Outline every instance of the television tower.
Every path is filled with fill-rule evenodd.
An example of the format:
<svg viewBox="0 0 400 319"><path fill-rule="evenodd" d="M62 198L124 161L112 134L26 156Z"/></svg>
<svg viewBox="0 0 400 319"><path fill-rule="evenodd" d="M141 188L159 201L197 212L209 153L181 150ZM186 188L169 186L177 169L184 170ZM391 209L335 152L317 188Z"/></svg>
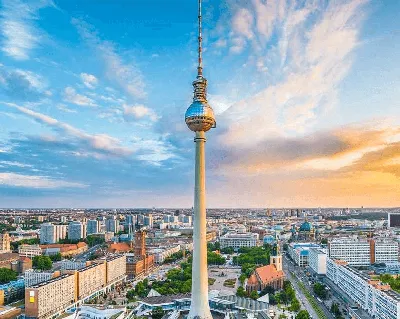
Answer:
<svg viewBox="0 0 400 319"><path fill-rule="evenodd" d="M203 77L202 56L202 31L201 0L198 0L198 57L197 78L193 81L194 93L193 101L185 113L185 121L189 129L195 132L195 179L194 202L194 217L193 240L194 246L192 268L192 287L191 304L188 319L212 319L208 301L208 282L207 259L206 226L205 160L205 132L216 126L214 113L206 98L207 80Z"/></svg>

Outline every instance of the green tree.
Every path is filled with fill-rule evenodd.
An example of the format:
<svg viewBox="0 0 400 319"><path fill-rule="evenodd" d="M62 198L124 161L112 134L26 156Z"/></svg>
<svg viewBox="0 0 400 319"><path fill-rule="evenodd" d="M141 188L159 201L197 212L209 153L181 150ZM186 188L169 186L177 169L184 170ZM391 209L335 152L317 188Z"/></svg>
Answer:
<svg viewBox="0 0 400 319"><path fill-rule="evenodd" d="M241 297L247 297L247 293L243 287L241 286L239 287L238 288L236 294L236 296Z"/></svg>
<svg viewBox="0 0 400 319"><path fill-rule="evenodd" d="M300 303L297 298L294 298L291 303L291 307L290 305L289 310L294 312L298 312L300 309L301 308Z"/></svg>
<svg viewBox="0 0 400 319"><path fill-rule="evenodd" d="M59 251L57 254L53 255L50 256L50 258L52 262L61 261L62 257L61 253Z"/></svg>
<svg viewBox="0 0 400 319"><path fill-rule="evenodd" d="M296 316L295 318L298 319L310 319L310 317L309 313L305 310L300 310Z"/></svg>
<svg viewBox="0 0 400 319"><path fill-rule="evenodd" d="M313 287L313 291L314 291L316 295L322 299L326 299L327 297L327 292L326 287L325 285L320 283L315 283Z"/></svg>
<svg viewBox="0 0 400 319"><path fill-rule="evenodd" d="M7 268L0 268L0 284L4 284L17 279L17 275L18 275L16 272Z"/></svg>
<svg viewBox="0 0 400 319"><path fill-rule="evenodd" d="M250 294L249 296L250 298L255 300L259 298L259 293L258 295L257 291L253 290Z"/></svg>
<svg viewBox="0 0 400 319"><path fill-rule="evenodd" d="M33 267L37 268L41 270L50 270L52 267L52 262L49 256L34 256L32 260Z"/></svg>

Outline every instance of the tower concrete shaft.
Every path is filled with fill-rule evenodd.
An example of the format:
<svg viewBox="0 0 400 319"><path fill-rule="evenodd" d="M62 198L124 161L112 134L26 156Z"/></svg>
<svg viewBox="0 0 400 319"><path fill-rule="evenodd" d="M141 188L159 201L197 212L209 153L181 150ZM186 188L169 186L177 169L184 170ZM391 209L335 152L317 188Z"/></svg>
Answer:
<svg viewBox="0 0 400 319"><path fill-rule="evenodd" d="M194 140L196 144L195 159L195 181L194 204L194 219L193 240L194 246L193 253L192 276L192 291L190 313L189 311L188 319L212 319L208 301L208 281L207 258L206 225L205 175L205 144L206 140L204 131L198 131Z"/></svg>

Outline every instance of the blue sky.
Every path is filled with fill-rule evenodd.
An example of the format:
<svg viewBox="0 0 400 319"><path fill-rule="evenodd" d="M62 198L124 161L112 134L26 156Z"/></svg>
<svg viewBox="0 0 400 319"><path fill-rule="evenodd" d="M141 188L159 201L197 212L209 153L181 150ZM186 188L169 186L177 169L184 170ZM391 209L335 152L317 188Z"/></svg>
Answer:
<svg viewBox="0 0 400 319"><path fill-rule="evenodd" d="M2 0L0 11L0 206L7 207L191 207L193 197L193 134L184 126L184 113L191 100L191 81L195 78L197 0L75 1L34 1ZM394 0L382 1L353 0L323 1L204 0L204 66L209 85L209 101L217 115L217 128L208 133L207 151L208 205L214 207L349 206L398 206L400 198L400 106L398 57L400 52L400 3Z"/></svg>

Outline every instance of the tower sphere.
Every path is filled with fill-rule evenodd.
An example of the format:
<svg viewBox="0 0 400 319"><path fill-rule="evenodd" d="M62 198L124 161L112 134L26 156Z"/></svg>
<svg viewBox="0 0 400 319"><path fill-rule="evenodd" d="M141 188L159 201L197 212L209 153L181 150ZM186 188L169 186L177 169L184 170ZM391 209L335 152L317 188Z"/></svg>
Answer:
<svg viewBox="0 0 400 319"><path fill-rule="evenodd" d="M185 121L189 129L195 132L199 131L203 131L205 132L209 130L215 126L215 119L213 110L206 101L194 101L189 107L186 112L185 117Z"/></svg>

